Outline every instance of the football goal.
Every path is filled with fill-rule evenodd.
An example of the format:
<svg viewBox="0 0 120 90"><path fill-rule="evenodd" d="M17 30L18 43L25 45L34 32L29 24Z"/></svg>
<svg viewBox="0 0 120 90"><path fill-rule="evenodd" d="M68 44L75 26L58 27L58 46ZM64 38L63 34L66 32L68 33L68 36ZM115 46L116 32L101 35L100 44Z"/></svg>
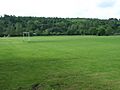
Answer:
<svg viewBox="0 0 120 90"><path fill-rule="evenodd" d="M30 32L23 32L23 41L27 41L25 40L30 41Z"/></svg>

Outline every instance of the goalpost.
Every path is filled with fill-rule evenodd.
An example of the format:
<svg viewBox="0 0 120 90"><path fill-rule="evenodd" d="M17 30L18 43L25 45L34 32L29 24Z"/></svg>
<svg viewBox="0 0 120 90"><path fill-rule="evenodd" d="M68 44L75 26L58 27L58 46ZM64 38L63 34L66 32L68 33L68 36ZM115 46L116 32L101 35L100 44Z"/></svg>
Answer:
<svg viewBox="0 0 120 90"><path fill-rule="evenodd" d="M30 41L30 32L23 32L23 41L28 40L26 41Z"/></svg>

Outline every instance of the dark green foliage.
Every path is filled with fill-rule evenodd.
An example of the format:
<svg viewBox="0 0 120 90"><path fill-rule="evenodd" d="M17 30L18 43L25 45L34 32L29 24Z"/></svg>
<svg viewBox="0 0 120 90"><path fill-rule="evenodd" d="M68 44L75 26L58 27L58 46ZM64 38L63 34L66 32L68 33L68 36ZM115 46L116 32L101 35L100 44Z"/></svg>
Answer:
<svg viewBox="0 0 120 90"><path fill-rule="evenodd" d="M98 36L105 35L110 35L119 34L120 32L120 20L119 20L115 18L111 18L107 20L96 19L80 18L53 18L47 17L49 18L41 17L18 17L14 16L4 15L4 17L0 17L0 36L8 35L15 36L21 36L24 31L29 31L32 35L32 33L36 33L36 35L100 35Z"/></svg>

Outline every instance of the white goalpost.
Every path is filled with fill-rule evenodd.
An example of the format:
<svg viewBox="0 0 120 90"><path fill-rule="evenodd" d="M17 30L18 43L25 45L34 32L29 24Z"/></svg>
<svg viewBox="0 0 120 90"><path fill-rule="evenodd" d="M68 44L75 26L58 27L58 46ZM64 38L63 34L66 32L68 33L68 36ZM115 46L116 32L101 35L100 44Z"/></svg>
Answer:
<svg viewBox="0 0 120 90"><path fill-rule="evenodd" d="M30 32L23 32L23 41L28 40L26 41L30 41Z"/></svg>

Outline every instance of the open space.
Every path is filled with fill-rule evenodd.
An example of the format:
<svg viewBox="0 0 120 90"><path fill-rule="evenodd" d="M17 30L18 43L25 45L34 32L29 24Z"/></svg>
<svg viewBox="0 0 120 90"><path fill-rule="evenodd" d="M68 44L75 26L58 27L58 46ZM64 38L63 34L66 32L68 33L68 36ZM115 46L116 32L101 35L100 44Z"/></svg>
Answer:
<svg viewBox="0 0 120 90"><path fill-rule="evenodd" d="M18 37L0 38L0 90L37 90L36 87L40 88L38 90L120 90L120 36L40 36L38 37L30 37L30 41L27 41L27 38L23 41L22 37Z"/></svg>

